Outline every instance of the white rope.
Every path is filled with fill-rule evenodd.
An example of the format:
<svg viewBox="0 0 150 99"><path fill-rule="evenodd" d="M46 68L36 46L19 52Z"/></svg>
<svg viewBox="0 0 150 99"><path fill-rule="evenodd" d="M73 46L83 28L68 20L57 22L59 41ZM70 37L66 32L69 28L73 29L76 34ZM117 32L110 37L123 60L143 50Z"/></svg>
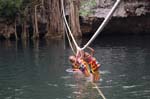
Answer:
<svg viewBox="0 0 150 99"><path fill-rule="evenodd" d="M68 32L69 28L68 31L65 23L63 23L64 29L65 29L64 38L65 40L65 33L67 36L67 38L69 42L69 44L72 50L73 54L76 54L75 49L74 50L73 45L69 36ZM62 14L63 16L63 13Z"/></svg>
<svg viewBox="0 0 150 99"><path fill-rule="evenodd" d="M67 28L72 39L77 50L78 51L82 49L80 48L75 40L75 39L72 33L67 21L65 14L64 8L64 4L63 0L61 0L62 9L63 15L64 20Z"/></svg>
<svg viewBox="0 0 150 99"><path fill-rule="evenodd" d="M98 86L94 83L92 83L95 87L97 90L99 94L99 96L100 94L102 98L105 99L106 99L106 98Z"/></svg>
<svg viewBox="0 0 150 99"><path fill-rule="evenodd" d="M67 31L65 24L64 23L65 30L67 37L67 38L69 42L69 44L74 54L76 54L75 52L75 48L74 50L72 43L71 42L71 40Z"/></svg>
<svg viewBox="0 0 150 99"><path fill-rule="evenodd" d="M75 39L67 22L65 15L64 7L63 2L64 4L63 0L61 0L63 15L63 16L66 26L73 41L73 43L74 43L77 50L77 52L81 50L83 50L91 44L91 43L98 35L103 29L109 21L111 18L114 12L121 1L122 0L117 0L116 2L109 13L108 14L100 26L92 37L84 46L85 47L80 48L75 40ZM101 95L103 99L106 99L102 92L95 83L92 84L96 86L95 87L100 95ZM71 44L70 39L68 33L67 35L68 39L70 44ZM73 48L72 49L73 51Z"/></svg>
<svg viewBox="0 0 150 99"><path fill-rule="evenodd" d="M83 48L80 49L83 50L91 44L91 43L98 35L103 29L109 21L111 18L118 5L119 5L121 0L117 0L116 2L109 13L108 14L100 26L90 40L85 44Z"/></svg>
<svg viewBox="0 0 150 99"><path fill-rule="evenodd" d="M89 41L83 46L85 47L80 48L75 40L75 39L72 33L67 21L65 15L64 7L63 2L63 0L61 0L62 5L63 17L67 28L72 39L74 43L76 48L77 48L77 51L83 50L92 43L92 42L98 35L103 29L109 21L111 18L114 12L121 1L122 0L117 0L116 2L109 13L108 14L100 26Z"/></svg>

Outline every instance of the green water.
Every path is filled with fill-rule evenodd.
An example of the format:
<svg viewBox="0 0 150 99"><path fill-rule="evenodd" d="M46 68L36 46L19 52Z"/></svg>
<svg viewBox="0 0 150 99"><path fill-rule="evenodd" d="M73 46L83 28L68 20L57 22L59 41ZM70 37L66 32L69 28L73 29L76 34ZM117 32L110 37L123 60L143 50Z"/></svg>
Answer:
<svg viewBox="0 0 150 99"><path fill-rule="evenodd" d="M68 56L72 54L70 47L68 45L64 46L64 40L51 40L45 41L44 39L40 41L29 41L25 42L19 41L0 41L0 99L102 99L97 90L89 83L85 81L80 77L75 77L73 74L66 72L66 69L70 68L70 65L68 61ZM150 43L150 37L146 36L142 37L132 36L127 36L123 37L99 37L93 42L91 46L95 49L96 53L95 55L101 64L101 78L97 85L101 90L107 99L150 99ZM79 42L82 46L89 38L83 40Z"/></svg>

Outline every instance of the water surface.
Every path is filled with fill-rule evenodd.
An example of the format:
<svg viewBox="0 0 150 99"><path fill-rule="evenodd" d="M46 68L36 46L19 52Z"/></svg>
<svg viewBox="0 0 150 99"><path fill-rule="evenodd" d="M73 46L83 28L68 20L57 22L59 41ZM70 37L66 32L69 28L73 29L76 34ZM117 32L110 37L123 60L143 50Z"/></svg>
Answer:
<svg viewBox="0 0 150 99"><path fill-rule="evenodd" d="M67 57L73 53L67 43L64 47L64 40L52 40L30 41L24 42L19 40L18 42L14 41L0 41L0 99L102 99L95 87L81 78L65 71L70 68L70 64ZM148 36L126 36L122 37L118 36L111 37L107 36L108 37L101 37L97 38L91 45L95 50L95 56L101 64L101 77L100 81L96 83L103 93L107 99L150 99L150 52L150 45L149 47L150 37ZM79 42L83 46L88 39L88 38L86 38Z"/></svg>

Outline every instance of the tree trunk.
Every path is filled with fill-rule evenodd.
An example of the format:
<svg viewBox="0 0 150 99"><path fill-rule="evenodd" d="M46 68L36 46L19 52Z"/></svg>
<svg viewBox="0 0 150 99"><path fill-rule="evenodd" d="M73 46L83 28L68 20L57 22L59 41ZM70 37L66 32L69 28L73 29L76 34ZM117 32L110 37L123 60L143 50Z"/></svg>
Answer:
<svg viewBox="0 0 150 99"><path fill-rule="evenodd" d="M22 39L26 39L27 38L26 27L26 22L25 19L22 25L22 37L21 35Z"/></svg>
<svg viewBox="0 0 150 99"><path fill-rule="evenodd" d="M15 25L14 23L15 33L15 39L18 40L17 32L16 25L16 18L15 21Z"/></svg>
<svg viewBox="0 0 150 99"><path fill-rule="evenodd" d="M79 2L81 1L77 0L69 0L70 10L70 20L71 28L72 32L75 37L81 37L82 35L80 27L79 14Z"/></svg>
<svg viewBox="0 0 150 99"><path fill-rule="evenodd" d="M49 38L54 37L63 37L64 30L63 26L63 22L61 12L61 0L47 0L47 2L48 10L47 8L48 12L47 10L48 18L48 34L47 32L46 37L51 37Z"/></svg>
<svg viewBox="0 0 150 99"><path fill-rule="evenodd" d="M34 20L35 24L35 31L33 35L33 38L39 38L39 33L38 26L37 13L37 9L38 5L35 5L34 12L34 18L35 22Z"/></svg>
<svg viewBox="0 0 150 99"><path fill-rule="evenodd" d="M6 23L4 31L4 37L7 39L11 38L10 37L9 31L9 27Z"/></svg>
<svg viewBox="0 0 150 99"><path fill-rule="evenodd" d="M33 34L31 38L33 39L34 38L36 33L35 26L35 19L34 15L35 17L34 13L32 16L31 14L32 22Z"/></svg>

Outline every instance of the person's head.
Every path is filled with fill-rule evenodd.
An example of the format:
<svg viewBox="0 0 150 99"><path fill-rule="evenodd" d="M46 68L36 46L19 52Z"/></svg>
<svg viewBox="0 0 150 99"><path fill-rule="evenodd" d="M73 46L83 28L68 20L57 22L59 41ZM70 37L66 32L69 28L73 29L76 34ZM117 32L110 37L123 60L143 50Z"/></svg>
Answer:
<svg viewBox="0 0 150 99"><path fill-rule="evenodd" d="M74 56L70 56L69 59L71 63L74 63L76 59L76 57Z"/></svg>

